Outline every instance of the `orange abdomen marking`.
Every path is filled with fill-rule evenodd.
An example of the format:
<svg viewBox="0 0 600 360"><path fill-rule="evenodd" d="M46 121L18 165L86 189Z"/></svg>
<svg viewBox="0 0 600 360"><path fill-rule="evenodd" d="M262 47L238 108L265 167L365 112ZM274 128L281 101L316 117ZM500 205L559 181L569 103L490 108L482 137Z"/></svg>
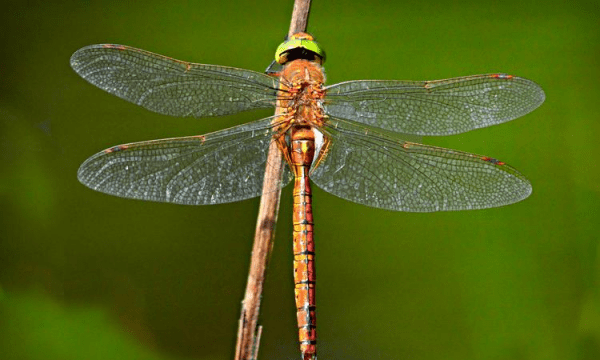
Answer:
<svg viewBox="0 0 600 360"><path fill-rule="evenodd" d="M316 279L314 258L315 254L313 232L312 195L308 175L315 151L314 134L310 126L293 126L291 134L291 163L295 177L295 184L293 194L293 242L295 295L300 344L303 360L309 360L316 359L316 314L315 289Z"/></svg>

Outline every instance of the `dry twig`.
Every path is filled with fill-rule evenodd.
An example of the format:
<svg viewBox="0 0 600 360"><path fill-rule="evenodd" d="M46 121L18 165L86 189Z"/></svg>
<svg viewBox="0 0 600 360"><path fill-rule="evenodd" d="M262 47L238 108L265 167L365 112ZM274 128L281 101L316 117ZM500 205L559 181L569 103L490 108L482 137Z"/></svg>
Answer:
<svg viewBox="0 0 600 360"><path fill-rule="evenodd" d="M239 324L235 360L255 360L257 357L262 326L258 326L258 319L266 269L273 245L274 233L278 214L281 189L280 184L284 166L281 153L275 142L271 142L269 152L257 222L248 278ZM288 36L306 31L310 6L310 0L295 0ZM282 110L276 107L275 114L279 114Z"/></svg>

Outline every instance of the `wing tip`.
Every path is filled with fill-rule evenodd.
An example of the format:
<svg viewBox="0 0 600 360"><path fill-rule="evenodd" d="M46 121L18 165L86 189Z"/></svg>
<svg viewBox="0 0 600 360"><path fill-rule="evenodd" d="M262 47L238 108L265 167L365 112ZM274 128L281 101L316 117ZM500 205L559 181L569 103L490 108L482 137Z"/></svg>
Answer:
<svg viewBox="0 0 600 360"><path fill-rule="evenodd" d="M529 84L529 90L535 93L536 96L531 97L535 100L531 103L530 111L529 109L530 112L536 109L543 104L546 98L546 95L543 89L539 84L532 80L526 78L518 77L514 77L521 80Z"/></svg>
<svg viewBox="0 0 600 360"><path fill-rule="evenodd" d="M70 65L75 71L79 73L77 70L80 65L79 59L85 55L89 50L100 49L109 49L124 50L128 48L127 46L118 44L93 44L91 45L87 45L78 49L71 55L70 60Z"/></svg>

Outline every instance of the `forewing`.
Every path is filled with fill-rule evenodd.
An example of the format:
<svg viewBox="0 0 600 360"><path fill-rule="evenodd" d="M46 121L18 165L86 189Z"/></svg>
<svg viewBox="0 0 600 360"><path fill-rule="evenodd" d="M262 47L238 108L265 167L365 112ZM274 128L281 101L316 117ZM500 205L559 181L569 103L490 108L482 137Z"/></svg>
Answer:
<svg viewBox="0 0 600 360"><path fill-rule="evenodd" d="M324 190L342 198L369 206L391 210L417 212L445 211L490 208L509 204L525 199L531 192L531 183L513 168L493 158L442 148L408 142L383 135L376 132L366 132L363 128L341 119L330 119L329 125L322 130L331 141L327 156L311 174L311 179Z"/></svg>
<svg viewBox="0 0 600 360"><path fill-rule="evenodd" d="M146 51L126 46L105 44L87 46L76 51L71 58L71 66L78 74L91 83L108 92L126 100L158 113L176 116L189 116L200 117L225 115L251 109L274 107L278 79L253 71L221 66L190 63L173 59Z"/></svg>
<svg viewBox="0 0 600 360"><path fill-rule="evenodd" d="M368 80L343 82L328 87L325 103L326 112L331 116L355 121L376 127L400 133L422 135L446 135L460 133L505 122L527 114L542 104L545 98L543 90L534 82L523 78L501 74L487 74L432 81L388 81Z"/></svg>
<svg viewBox="0 0 600 360"><path fill-rule="evenodd" d="M79 181L92 189L120 197L192 205L216 204L237 201L259 196L261 192L269 144L273 134L271 118L204 135L150 141L116 146L96 154L85 161L78 170ZM286 167L281 184L286 185L291 179L291 174Z"/></svg>

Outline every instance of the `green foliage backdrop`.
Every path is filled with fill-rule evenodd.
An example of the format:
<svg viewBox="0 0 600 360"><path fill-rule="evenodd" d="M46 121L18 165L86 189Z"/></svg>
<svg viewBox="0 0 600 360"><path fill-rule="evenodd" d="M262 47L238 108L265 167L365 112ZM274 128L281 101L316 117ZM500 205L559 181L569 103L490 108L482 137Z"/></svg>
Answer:
<svg viewBox="0 0 600 360"><path fill-rule="evenodd" d="M533 79L546 90L547 102L531 114L509 123L456 136L424 139L425 143L493 156L509 163L532 180L533 196L513 206L479 211L425 214L396 213L359 206L314 189L318 276L319 353L321 359L557 359L600 359L600 309L597 242L600 226L599 66L600 12L596 2L570 1L410 1L314 1L309 28L326 50L328 83L357 79L434 79L482 73L504 72ZM125 44L184 60L264 70L289 26L292 1L144 1L70 1L56 2L9 2L0 15L0 347L4 359L232 359L239 307L245 284L258 200L216 206L190 207L120 199L92 191L77 183L76 170L87 157L109 146L127 142L206 133L270 115L269 110L213 119L172 118L148 112L89 85L69 68L69 55L82 46L104 42ZM259 358L264 359L298 359L294 312L291 255L291 190L285 189L262 310L263 337Z"/></svg>

